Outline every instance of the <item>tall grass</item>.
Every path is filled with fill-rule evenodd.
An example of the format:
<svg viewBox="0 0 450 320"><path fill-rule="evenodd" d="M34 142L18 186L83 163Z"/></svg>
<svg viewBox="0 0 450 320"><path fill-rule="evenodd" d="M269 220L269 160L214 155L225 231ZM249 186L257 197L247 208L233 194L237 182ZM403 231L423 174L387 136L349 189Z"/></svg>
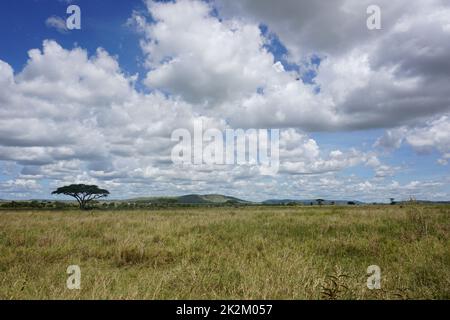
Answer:
<svg viewBox="0 0 450 320"><path fill-rule="evenodd" d="M0 299L9 299L265 299L450 299L450 206L425 206L413 204L405 206L327 207L178 208L158 211L95 211L91 212L63 211L0 211ZM382 271L381 290L369 290L366 285L368 265L379 265ZM81 269L81 290L67 290L66 285L68 265L79 265Z"/></svg>

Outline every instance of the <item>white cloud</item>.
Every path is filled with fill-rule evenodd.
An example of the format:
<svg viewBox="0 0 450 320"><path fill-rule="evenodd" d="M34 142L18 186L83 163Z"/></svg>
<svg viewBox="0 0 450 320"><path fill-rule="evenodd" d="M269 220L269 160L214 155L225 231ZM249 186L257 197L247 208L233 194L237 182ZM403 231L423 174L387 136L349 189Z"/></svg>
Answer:
<svg viewBox="0 0 450 320"><path fill-rule="evenodd" d="M48 18L47 18L45 22L45 23L47 27L56 29L58 32L63 33L63 34L68 32L68 30L66 22L63 18L56 16L52 16Z"/></svg>
<svg viewBox="0 0 450 320"><path fill-rule="evenodd" d="M100 48L90 57L83 48L64 49L55 41L44 40L43 49L31 49L24 70L14 70L6 62L0 61L0 161L19 165L21 172L12 181L30 180L39 183L45 177L52 187L68 182L85 182L102 184L121 194L131 195L196 191L212 191L262 197L278 192L318 196L328 187L329 195L348 194L357 199L401 191L402 186L415 192L424 191L424 181L414 185L394 183L386 190L381 186L401 168L383 163L376 151L369 152L338 144L323 146L310 136L310 131L347 131L356 129L387 128L386 134L376 142L376 146L395 149L405 142L418 151L438 150L442 155L438 162L445 165L449 158L449 107L448 86L450 42L448 27L448 9L440 10L441 1L428 0L410 5L382 1L383 31L372 33L365 29L365 1L306 2L285 0L274 6L272 1L208 2L180 0L176 2L147 2L151 21L135 12L129 23L138 27L143 36L141 44L146 57L146 83L150 93L136 90L137 75L128 75L121 69L117 58ZM170 161L170 133L177 128L192 128L193 120L201 116L210 128L281 128L280 175L270 178L262 177L258 168L249 166L176 168ZM286 59L301 66L310 65L311 54L321 57L320 67L312 67L317 74L312 83L300 81L305 70L292 71L268 50L269 40L259 29L261 22L267 25L288 48ZM374 177L361 179L353 176L339 177L343 170L360 166L371 168ZM9 182L3 186L5 191L18 183ZM220 3L218 14L212 8ZM48 24L57 28L56 20Z"/></svg>
<svg viewBox="0 0 450 320"><path fill-rule="evenodd" d="M148 2L148 8L151 15L157 22L145 24L142 17L135 15L135 19L144 31L146 39L142 44L144 52L147 56L147 66L151 69L148 73L145 82L149 87L161 89L180 96L188 102L211 107L217 107L222 103L235 101L256 92L258 88L264 87L277 72L273 67L274 63L273 56L263 48L264 40L257 25L243 23L237 20L220 21L211 15L212 7L205 2L181 0L174 3L164 3Z"/></svg>
<svg viewBox="0 0 450 320"><path fill-rule="evenodd" d="M23 166L22 178L34 181L45 178L61 183L71 180L109 184L131 183L137 185L146 185L155 180L168 184L172 188L180 181L189 181L207 185L220 183L231 184L244 177L258 179L260 173L257 167L218 167L186 168L181 171L171 164L170 151L173 144L170 140L171 132L177 128L191 128L195 115L192 105L176 98L167 97L157 92L146 94L137 92L134 86L134 78L123 73L117 63L116 59L100 48L91 58L80 48L64 49L54 41L44 41L43 50L35 49L29 51L30 58L23 70L14 75L12 68L4 62L0 62L2 87L0 98L7 102L0 110L1 117L0 160L13 161ZM325 161L316 142L303 133L290 129L283 130L281 136L282 160L286 162L285 173L302 174L336 171L357 162L346 159L347 153L333 151ZM227 127L221 118L203 117L205 126L223 129ZM351 150L350 159L355 156Z"/></svg>
<svg viewBox="0 0 450 320"><path fill-rule="evenodd" d="M428 121L423 124L417 125L413 127L402 127L391 130L387 130L383 136L377 140L374 146L381 147L391 150L399 148L403 142L407 143L409 145L418 153L429 153L436 150L442 154L442 158L437 161L443 165L447 164L448 155L450 154L450 117L446 115Z"/></svg>
<svg viewBox="0 0 450 320"><path fill-rule="evenodd" d="M146 82L148 86L169 92L189 102L199 111L227 118L234 127L295 127L310 131L325 131L393 127L409 123L425 117L431 117L449 110L450 104L447 93L447 78L436 76L439 72L449 75L446 57L450 51L450 35L444 30L446 14L437 14L440 1L428 1L411 5L400 5L383 2L383 31L378 33L367 30L365 23L367 2L355 1L318 2L313 4L302 1L285 1L274 6L272 2L247 0L237 5L218 1L220 18L212 13L213 4L197 1L180 0L173 3L148 2L148 10L154 21L146 22L144 17L135 14L134 19L145 36L142 46L147 58L148 71ZM302 65L314 54L323 58L313 85L297 80L301 74L285 71L283 67L265 47L268 41L259 28L259 23L266 23L286 45L291 59ZM398 25L406 16L411 29L399 31ZM388 50L394 46L399 48L401 55ZM442 62L437 74L437 61ZM416 50L420 47L431 48L428 50ZM412 43L416 44L414 48L407 47ZM325 25L334 27L325 30ZM422 9L420 14L415 9Z"/></svg>
<svg viewBox="0 0 450 320"><path fill-rule="evenodd" d="M399 128L397 129L387 130L382 137L381 137L375 142L374 147L379 147L383 148L387 150L392 150L400 148L401 145L404 139L404 137L406 132L406 128Z"/></svg>
<svg viewBox="0 0 450 320"><path fill-rule="evenodd" d="M435 149L443 153L450 152L450 116L443 116L435 120L429 122L424 126L418 127L413 129L406 133L405 138L406 140L412 147L420 152L426 152Z"/></svg>

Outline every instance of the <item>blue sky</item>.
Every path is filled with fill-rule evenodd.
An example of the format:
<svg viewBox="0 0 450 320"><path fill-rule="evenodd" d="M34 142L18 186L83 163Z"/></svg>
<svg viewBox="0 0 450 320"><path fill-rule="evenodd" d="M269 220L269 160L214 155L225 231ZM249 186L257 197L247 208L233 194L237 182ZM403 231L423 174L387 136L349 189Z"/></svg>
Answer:
<svg viewBox="0 0 450 320"><path fill-rule="evenodd" d="M450 194L448 162L450 158L448 79L450 68L444 63L439 73L431 67L434 62L445 61L450 53L446 14L450 9L442 2L435 5L415 3L408 10L399 11L384 0L382 8L388 13L384 29L377 34L366 34L364 4L355 2L348 15L335 4L330 5L336 14L331 19L322 6L300 1L296 4L281 2L275 9L269 2L245 0L238 6L220 0L207 2L182 0L162 2L86 0L82 1L19 0L0 2L0 79L6 79L0 97L0 110L2 114L0 148L0 199L48 198L52 188L71 181L94 183L110 188L114 198L152 194L224 193L249 199L326 197L385 202L391 193L402 199L411 196L423 199L448 200ZM266 177L251 168L199 168L179 169L167 160L171 149L170 133L181 126L189 127L197 117L204 117L210 125L222 128L225 121L231 128L279 129L284 132L280 156L286 165L276 177ZM67 18L66 9L70 3L78 5L82 11L81 30L58 30L45 22L51 17ZM410 42L435 49L436 56L420 55L419 51L407 49ZM410 26L400 33L398 27L404 16L410 17ZM445 12L433 21L416 16L419 9L429 16ZM28 55L30 49L39 49L39 55ZM11 123L24 124L21 132ZM85 148L91 142L102 147ZM78 132L81 137L76 143L72 141Z"/></svg>
<svg viewBox="0 0 450 320"><path fill-rule="evenodd" d="M133 10L145 11L145 5L141 0L121 1L113 2L104 0L86 1L72 1L82 7L82 31L74 30L65 34L60 33L56 29L47 27L45 22L48 17L53 16L68 17L66 10L68 5L65 1L47 0L18 0L16 1L4 1L0 3L0 10L2 17L0 24L0 32L1 38L7 44L2 46L1 58L9 63L17 70L23 67L27 60L27 51L32 48L41 48L43 39L53 39L66 48L71 48L77 45L87 50L91 55L100 46L119 57L120 64L127 72L134 73L140 71L139 62L141 51L139 45L139 38L136 32L125 25Z"/></svg>

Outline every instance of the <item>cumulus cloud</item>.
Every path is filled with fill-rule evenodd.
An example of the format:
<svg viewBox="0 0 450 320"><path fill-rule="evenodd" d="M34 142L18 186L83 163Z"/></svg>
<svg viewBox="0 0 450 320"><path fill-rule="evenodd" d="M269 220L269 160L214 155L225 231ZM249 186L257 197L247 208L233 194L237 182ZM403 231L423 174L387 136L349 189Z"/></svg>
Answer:
<svg viewBox="0 0 450 320"><path fill-rule="evenodd" d="M450 101L446 91L449 70L447 70L450 34L446 29L448 8L441 14L443 5L439 0L400 5L385 1L380 4L383 14L383 30L374 32L367 29L365 24L368 1L343 1L327 2L283 1L274 6L271 1L215 2L219 9L219 16L213 13L213 4L196 1L180 0L173 3L148 2L148 10L153 19L148 23L144 16L134 15L139 28L146 35L142 45L149 70L146 80L147 85L178 95L198 108L207 107L229 119L232 126L243 127L296 127L308 131L332 131L392 127L406 124L449 111ZM286 71L267 48L268 40L259 27L262 22L278 35L288 49L289 59L300 65L314 55L322 58L313 84L298 81L301 74L295 71ZM400 49L392 55L390 48L395 47ZM409 27L400 27L406 20Z"/></svg>
<svg viewBox="0 0 450 320"><path fill-rule="evenodd" d="M145 84L149 90L137 90L138 75L128 75L119 64L117 58L100 47L91 57L82 47L64 48L55 41L45 40L42 47L28 51L29 59L22 70L15 70L5 61L0 61L0 163L15 163L17 175L2 186L5 193L24 181L31 181L27 189L48 180L48 188L71 182L97 183L126 196L158 193L217 192L260 198L280 193L318 196L327 187L329 197L341 194L370 198L375 194L385 196L382 185L400 170L399 166L385 164L376 151L363 151L357 147L323 146L310 136L317 131L334 132L378 128L388 129L374 146L393 150L405 143L421 153L436 149L441 155L439 164L446 164L449 158L449 123L450 99L447 91L450 69L447 58L450 53L449 11L442 1L430 0L412 3L381 1L383 30L369 31L365 26L367 1L281 1L275 5L267 0L219 1L211 2L180 0L173 2L146 2L150 19L135 11L127 24L136 27L142 36L141 45L145 58ZM275 177L265 177L255 166L207 166L178 168L171 163L170 152L174 144L170 137L173 130L179 128L192 129L194 119L203 118L206 128L280 128L280 173ZM360 166L373 171L372 179L341 175L343 171ZM311 80L303 82L304 66L311 66L311 56L320 57ZM272 47L270 36L277 36L288 52L282 57L276 56ZM419 192L421 185L393 183L388 192L404 189ZM54 17L46 21L50 27L63 28L61 21ZM267 25L270 34L263 33L261 25ZM434 181L433 188L439 188L440 182Z"/></svg>
<svg viewBox="0 0 450 320"><path fill-rule="evenodd" d="M257 25L253 24L244 24L235 20L220 21L212 15L212 6L200 1L186 1L182 0L175 3L166 3L148 2L148 8L151 15L156 22L144 24L146 41L142 45L144 52L147 56L147 66L151 69L148 73L145 83L150 87L162 89L180 96L188 102L213 107L217 107L224 102L235 101L256 92L258 88L263 87L276 72L274 65L273 56L263 49L264 40ZM142 16L140 22L142 27Z"/></svg>
<svg viewBox="0 0 450 320"><path fill-rule="evenodd" d="M438 162L443 165L447 164L450 152L450 118L448 115L444 115L435 119L427 121L423 124L412 127L402 127L386 131L384 135L377 140L375 144L376 147L382 147L389 150L393 150L399 148L404 143L406 143L412 147L417 153L429 153L433 151L438 151L442 156L442 158L438 159Z"/></svg>
<svg viewBox="0 0 450 320"><path fill-rule="evenodd" d="M408 143L414 148L419 151L426 152L432 150L434 148L443 153L447 153L450 152L450 116L443 116L435 120L429 122L424 126L419 127L411 130L407 133L405 138Z"/></svg>
<svg viewBox="0 0 450 320"><path fill-rule="evenodd" d="M118 65L117 60L102 49L98 49L95 55L89 57L84 49L76 48L66 50L54 41L44 41L42 49L29 50L29 59L25 67L15 75L11 67L6 62L1 62L1 81L4 85L0 97L5 103L0 110L1 116L0 160L12 161L22 166L20 179L35 181L50 179L55 184L73 181L104 184L116 188L125 183L137 187L150 184L156 181L170 190L180 183L195 181L199 187L219 183L230 184L245 177L255 179L261 175L259 169L251 166L237 167L192 167L181 170L173 166L170 159L170 152L175 142L170 140L171 132L178 127L192 130L193 121L196 117L193 105L175 97L168 97L158 92L146 94L138 92L134 87L135 77L125 75ZM316 142L303 133L291 129L281 131L281 148L287 172L301 174L334 171L356 164L345 159L346 155L339 151L330 154L330 159L322 159L320 149ZM209 127L224 129L228 127L220 117L213 118L204 116L205 129Z"/></svg>
<svg viewBox="0 0 450 320"><path fill-rule="evenodd" d="M396 128L398 129L387 130L382 137L378 138L374 145L374 147L380 147L390 151L400 148L401 145L404 139L404 137L406 133L406 128Z"/></svg>

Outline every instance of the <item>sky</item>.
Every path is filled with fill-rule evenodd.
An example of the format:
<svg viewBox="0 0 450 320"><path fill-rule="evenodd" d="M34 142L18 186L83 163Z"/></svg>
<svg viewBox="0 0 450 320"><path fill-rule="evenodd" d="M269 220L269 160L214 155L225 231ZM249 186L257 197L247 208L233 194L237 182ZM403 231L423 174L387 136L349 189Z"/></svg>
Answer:
<svg viewBox="0 0 450 320"><path fill-rule="evenodd" d="M203 1L199 0L158 1L56 0L15 0L0 2L0 199L52 199L51 192L58 187L73 183L95 184L110 191L113 199L148 196L219 193L255 201L277 198L307 199L311 198L350 199L372 202L386 202L392 199L450 200L450 4L443 0L346 0L326 1L280 0ZM206 129L280 129L279 171L269 175L257 165L179 165L172 162L171 153L177 142L171 139L173 131L180 128L191 129L200 118ZM81 10L81 29L68 30L66 8L76 4ZM380 8L381 29L369 29L367 8L374 3Z"/></svg>

